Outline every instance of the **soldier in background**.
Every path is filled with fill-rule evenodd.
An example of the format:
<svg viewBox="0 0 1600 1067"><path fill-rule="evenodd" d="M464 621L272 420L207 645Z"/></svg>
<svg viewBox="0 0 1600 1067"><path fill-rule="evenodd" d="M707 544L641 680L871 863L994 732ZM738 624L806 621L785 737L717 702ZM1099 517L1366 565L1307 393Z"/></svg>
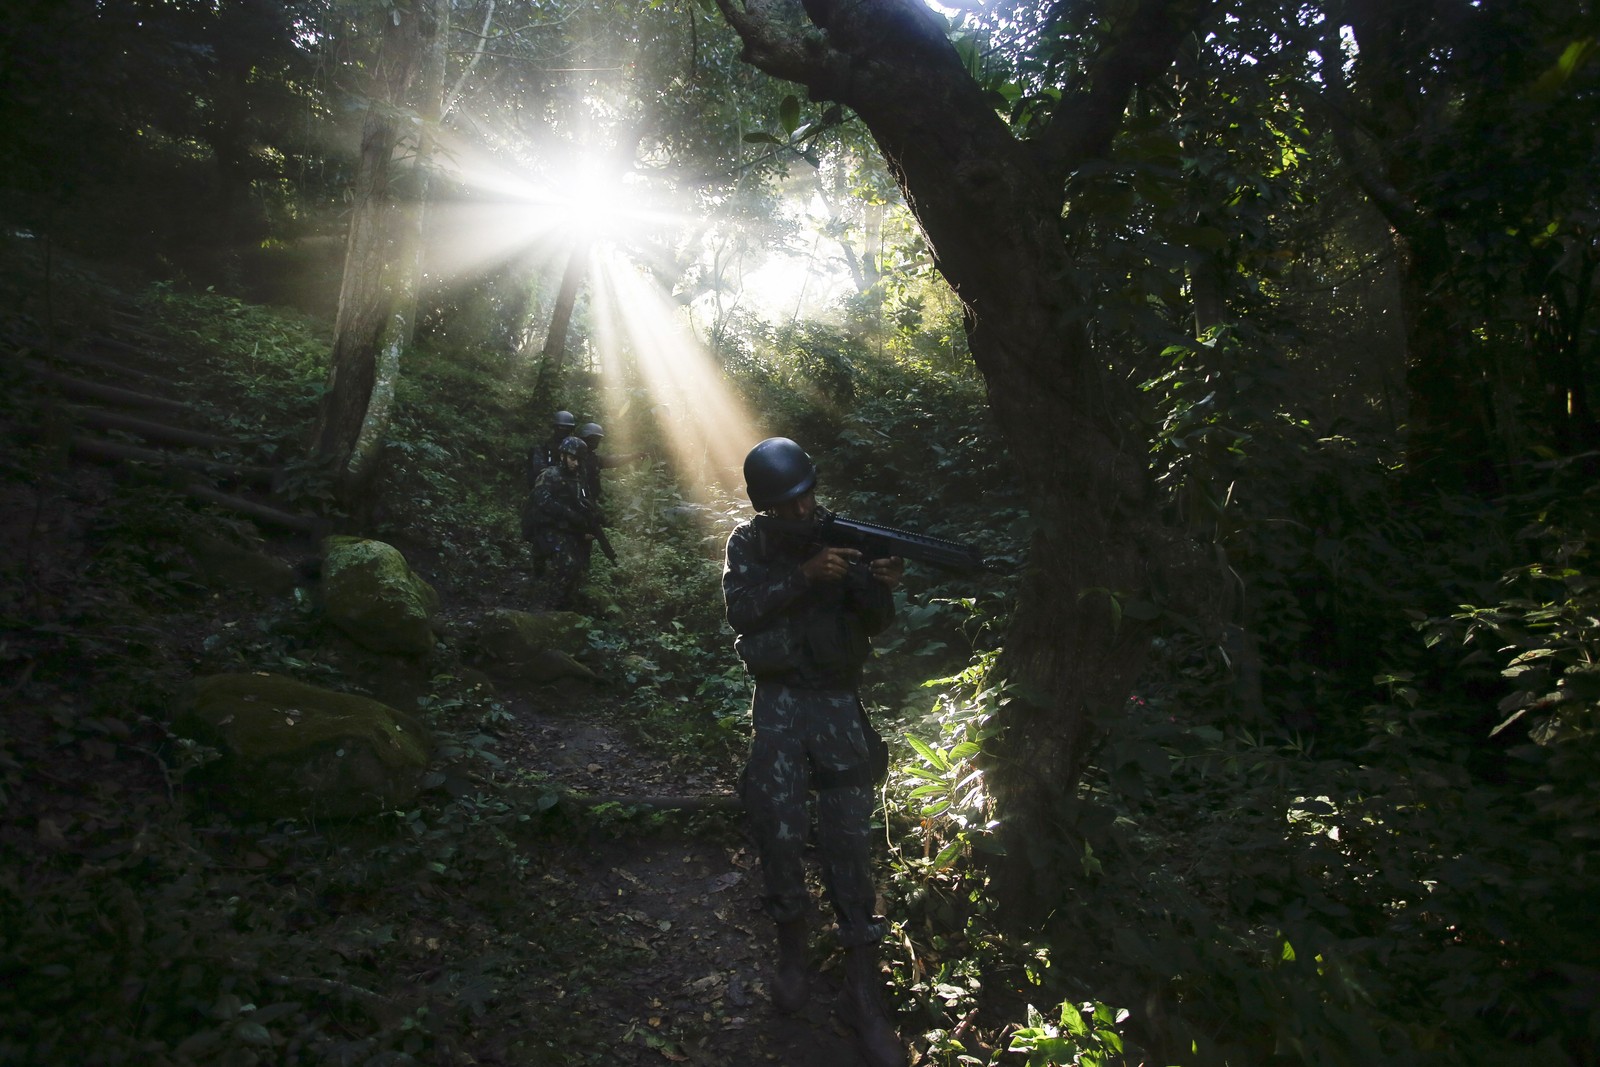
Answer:
<svg viewBox="0 0 1600 1067"><path fill-rule="evenodd" d="M599 423L589 422L576 432L589 448L584 469L585 485L590 500L598 505L602 498L603 489L601 471L630 465L650 458L650 452L640 451L620 456L601 455L600 450L605 434Z"/></svg>
<svg viewBox="0 0 1600 1067"><path fill-rule="evenodd" d="M595 534L590 531L596 526L595 514L586 500L583 485L583 463L588 448L580 438L570 435L557 446L558 463L540 471L521 515L523 535L534 549L537 605L544 610L567 610L572 608L588 570Z"/></svg>
<svg viewBox="0 0 1600 1067"><path fill-rule="evenodd" d="M527 484L531 491L540 473L547 468L558 465L560 444L567 438L574 436L577 426L577 419L570 411L557 410L552 417L550 436L546 441L535 444L529 454L527 470Z"/></svg>

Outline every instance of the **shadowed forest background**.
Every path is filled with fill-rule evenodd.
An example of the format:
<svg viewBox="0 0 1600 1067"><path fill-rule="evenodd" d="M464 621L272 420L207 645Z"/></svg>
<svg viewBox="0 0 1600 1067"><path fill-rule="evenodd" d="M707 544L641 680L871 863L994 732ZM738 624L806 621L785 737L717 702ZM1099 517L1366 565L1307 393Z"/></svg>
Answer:
<svg viewBox="0 0 1600 1067"><path fill-rule="evenodd" d="M977 545L996 565L980 575L912 567L863 694L891 747L880 864L893 1016L916 1064L1594 1064L1599 1057L1600 619L1600 318L1600 28L1590 0L1083 0L117 0L11 0L0 26L0 575L0 1063L491 1064L842 1062L755 1044L769 1008L732 978L698 986L670 947L689 919L621 932L584 892L632 851L746 898L730 788L748 736L748 683L721 615L721 544L748 511L738 463L760 438L792 436L818 460L820 499L841 514ZM210 679L264 675L378 703L422 740L414 774L368 811L259 803L279 763L245 771L219 738L186 724ZM605 426L605 455L643 457L604 476L616 567L597 560L563 646L511 665L493 628L528 611L529 555L517 532L528 457L558 407ZM430 584L416 644L376 644L329 613L332 536L381 541ZM705 992L705 1012L639 1001L617 992L620 973ZM353 774L343 740L316 756L328 779Z"/></svg>

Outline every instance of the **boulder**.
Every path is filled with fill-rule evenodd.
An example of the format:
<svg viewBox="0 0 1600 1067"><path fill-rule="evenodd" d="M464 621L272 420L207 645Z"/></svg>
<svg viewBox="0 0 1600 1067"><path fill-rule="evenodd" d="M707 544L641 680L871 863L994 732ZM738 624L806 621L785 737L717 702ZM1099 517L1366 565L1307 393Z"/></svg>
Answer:
<svg viewBox="0 0 1600 1067"><path fill-rule="evenodd" d="M571 612L528 613L511 609L495 609L478 622L473 647L486 668L494 674L517 681L546 682L567 676L597 681L597 676L573 657L588 645L587 633L591 623L587 617Z"/></svg>
<svg viewBox="0 0 1600 1067"><path fill-rule="evenodd" d="M398 549L380 541L334 535L323 542L322 595L328 617L338 629L363 647L380 652L422 657L433 650L436 639L431 621L439 608L439 597L430 584L413 573Z"/></svg>
<svg viewBox="0 0 1600 1067"><path fill-rule="evenodd" d="M374 814L410 803L416 796L430 753L425 728L411 716L367 697L323 689L288 677L268 674L229 674L196 678L183 694L173 725L175 733L217 748L223 755L199 774L201 784L210 786L228 805L249 816L350 818Z"/></svg>

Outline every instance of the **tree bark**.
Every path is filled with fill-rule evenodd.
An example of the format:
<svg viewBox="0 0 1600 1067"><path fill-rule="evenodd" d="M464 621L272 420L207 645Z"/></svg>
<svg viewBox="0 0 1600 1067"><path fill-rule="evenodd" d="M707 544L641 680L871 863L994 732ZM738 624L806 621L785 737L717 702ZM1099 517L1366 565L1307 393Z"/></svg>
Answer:
<svg viewBox="0 0 1600 1067"><path fill-rule="evenodd" d="M412 194L399 211L395 292L396 309L390 316L379 346L372 392L347 468L347 480L359 496L364 495L379 468L383 440L392 421L403 355L413 341L418 306L425 280L426 240L432 180L431 164L435 145L434 133L442 114L451 0L431 0L432 35L426 39L427 52L420 93L421 105L414 161Z"/></svg>
<svg viewBox="0 0 1600 1067"><path fill-rule="evenodd" d="M547 332L532 401L534 412L548 412L564 376L568 336L578 294L589 269L590 247L580 242L572 250L562 276Z"/></svg>
<svg viewBox="0 0 1600 1067"><path fill-rule="evenodd" d="M1156 38L1116 41L1107 53L1120 58L1073 110L1064 101L1051 136L1036 145L1015 139L967 72L936 17L917 0L807 2L805 31L796 31L792 4L717 1L746 44L745 59L770 73L806 84L813 99L837 101L854 109L876 140L930 244L938 268L965 304L970 350L986 381L996 422L1025 484L1034 530L1025 580L998 667L1010 697L998 716L1001 731L988 754L989 785L1000 807L1008 858L998 872L1000 893L1021 921L1051 906L1061 871L1073 869L1083 850L1076 819L1078 779L1101 725L1122 709L1147 654L1158 589L1172 599L1193 582L1193 552L1160 522L1146 467L1147 442L1128 432L1136 399L1118 387L1092 350L1084 310L1095 295L1073 284L1081 270L1062 235L1063 183L1068 170L1108 147L1136 71L1159 71L1204 5L1144 2L1128 27L1147 27L1154 6L1168 16Z"/></svg>
<svg viewBox="0 0 1600 1067"><path fill-rule="evenodd" d="M392 418L394 390L403 353L410 344L421 277L427 184L427 158L441 106L444 52L448 32L449 0L415 0L383 13L385 29L372 80L372 99L365 119L328 380L315 433L314 452L336 472L341 501L353 514L365 511L380 457L382 440ZM411 203L399 203L394 172L397 151L401 146L405 98L420 70L425 74Z"/></svg>

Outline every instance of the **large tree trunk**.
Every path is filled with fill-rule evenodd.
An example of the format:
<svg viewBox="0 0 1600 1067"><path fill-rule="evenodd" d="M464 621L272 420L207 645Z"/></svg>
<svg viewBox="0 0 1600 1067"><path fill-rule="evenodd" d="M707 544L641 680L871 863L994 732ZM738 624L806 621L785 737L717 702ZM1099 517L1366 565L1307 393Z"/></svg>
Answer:
<svg viewBox="0 0 1600 1067"><path fill-rule="evenodd" d="M573 249L567 261L556 297L541 356L541 360L532 400L535 413L548 413L564 378L568 336L577 298L589 268L590 248L586 243L579 243Z"/></svg>
<svg viewBox="0 0 1600 1067"><path fill-rule="evenodd" d="M374 104L367 113L353 191L353 204L333 339L330 372L319 413L314 450L340 470L344 468L362 424L376 374L375 352L388 311L388 291L383 269L389 252L389 187L391 158L399 138L394 121L384 110Z"/></svg>
<svg viewBox="0 0 1600 1067"><path fill-rule="evenodd" d="M1160 522L1147 476L1147 442L1126 432L1134 399L1118 389L1091 349L1084 310L1093 296L1072 286L1078 270L1062 237L1062 189L1066 169L1085 154L1104 150L1120 119L1127 88L1140 72L1162 69L1182 31L1181 4L1145 3L1131 23L1141 37L1096 86L1106 101L1064 121L1056 143L1032 146L1016 140L968 74L935 17L917 0L811 0L804 9L824 37L790 35L772 4L717 2L746 42L745 59L774 74L807 84L812 97L851 106L871 130L932 248L939 269L966 305L970 350L989 387L990 406L1025 483L1034 529L1027 574L999 667L1010 690L990 757L989 782L1001 809L1008 858L998 877L1016 920L1050 908L1064 861L1082 854L1074 799L1086 756L1102 724L1122 709L1147 653L1155 587L1178 594L1192 556Z"/></svg>
<svg viewBox="0 0 1600 1067"><path fill-rule="evenodd" d="M355 514L365 511L381 453L381 441L392 417L393 395L403 351L409 347L421 279L427 184L427 160L440 107L450 0L414 0L412 5L384 13L384 35L373 77L372 98L365 121L328 379L315 434L314 451L335 470L342 504ZM402 141L402 110L406 95L419 70L424 70L420 133L413 157L415 165L410 201L402 204L396 194L395 158Z"/></svg>

